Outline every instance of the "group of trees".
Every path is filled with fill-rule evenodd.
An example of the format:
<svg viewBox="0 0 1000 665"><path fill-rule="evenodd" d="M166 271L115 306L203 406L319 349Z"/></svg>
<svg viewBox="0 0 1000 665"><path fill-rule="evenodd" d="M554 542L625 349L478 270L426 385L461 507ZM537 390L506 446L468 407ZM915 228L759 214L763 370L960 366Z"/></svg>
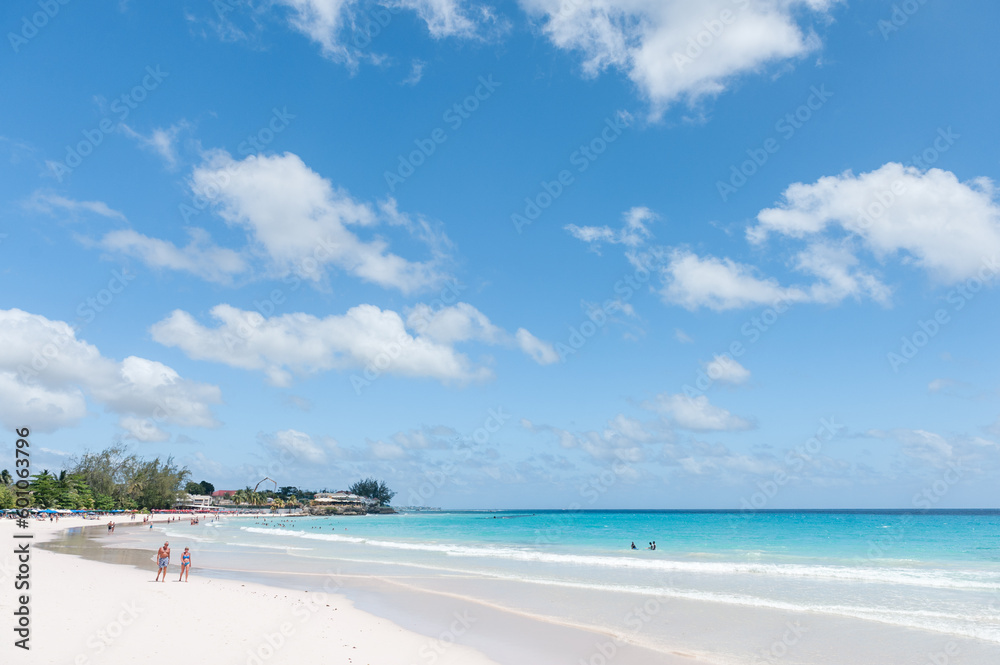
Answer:
<svg viewBox="0 0 1000 665"><path fill-rule="evenodd" d="M231 498L237 505L243 505L259 507L268 506L274 508L295 507L300 506L314 496L315 492L300 489L293 486L282 487L275 491L256 491L248 486L246 488L236 491ZM355 482L347 491L377 501L383 505L388 505L395 493L389 489L384 481L380 481L374 478L368 478Z"/></svg>
<svg viewBox="0 0 1000 665"><path fill-rule="evenodd" d="M190 481L185 484L185 492L192 495L211 495L215 490L215 486L211 483L204 480L197 483Z"/></svg>
<svg viewBox="0 0 1000 665"><path fill-rule="evenodd" d="M285 486L278 488L277 497L287 501L290 499L294 502L295 500L312 499L314 492L300 489L294 486Z"/></svg>
<svg viewBox="0 0 1000 665"><path fill-rule="evenodd" d="M111 510L116 509L134 510L172 507L178 495L178 491L190 474L188 470L175 464L172 457L145 459L130 453L126 446L113 446L98 453L85 452L82 457L70 459L70 468L55 474L46 469L30 478L29 487L32 508L45 508ZM0 475L3 486L0 490L0 508L13 508L14 495L9 472L5 470Z"/></svg>
<svg viewBox="0 0 1000 665"><path fill-rule="evenodd" d="M282 495L280 492L275 492L270 490L264 491L256 491L248 486L245 489L237 490L231 498L237 505L262 506L269 506L276 509L279 508L292 507L300 505L296 496L289 494Z"/></svg>
<svg viewBox="0 0 1000 665"><path fill-rule="evenodd" d="M366 479L355 482L348 490L351 493L378 501L381 505L389 505L392 498L396 493L388 488L385 482L371 477Z"/></svg>
<svg viewBox="0 0 1000 665"><path fill-rule="evenodd" d="M13 479L8 469L4 469L0 474L0 509L15 508L15 503L16 495L12 486Z"/></svg>
<svg viewBox="0 0 1000 665"><path fill-rule="evenodd" d="M216 487L208 481L193 482L189 480L190 472L174 463L173 457L145 459L129 452L127 447L115 445L97 453L86 452L80 458L71 458L69 468L53 474L46 469L30 478L29 488L32 508L44 508L111 510L117 509L132 510L169 508L173 506L180 494L212 494ZM248 486L231 497L237 505L279 508L300 506L314 496L313 492L290 486L281 487L276 491L256 491ZM382 480L368 478L354 483L347 491L388 505L395 494ZM12 477L7 469L0 472L0 508L14 508L16 496Z"/></svg>

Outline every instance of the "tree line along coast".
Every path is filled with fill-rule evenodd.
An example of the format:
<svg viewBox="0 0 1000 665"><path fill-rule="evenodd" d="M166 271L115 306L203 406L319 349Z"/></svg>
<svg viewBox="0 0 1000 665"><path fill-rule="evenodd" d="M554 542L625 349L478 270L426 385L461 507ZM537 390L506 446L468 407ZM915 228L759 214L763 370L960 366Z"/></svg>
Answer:
<svg viewBox="0 0 1000 665"><path fill-rule="evenodd" d="M372 478L355 481L346 491L310 490L292 486L279 486L274 480L272 489L245 488L237 490L216 490L214 484L205 480L193 482L190 470L176 463L173 457L142 458L123 445L113 445L99 452L86 452L69 460L66 468L54 471L44 469L27 480L31 509L40 509L106 512L115 511L147 511L192 508L191 499L199 499L198 508L210 510L253 508L272 509L300 509L306 513L353 512L357 510L329 510L329 506L360 505L366 513L393 512L389 505L395 493L382 481ZM16 505L18 485L8 469L0 470L0 509L8 511L25 507Z"/></svg>

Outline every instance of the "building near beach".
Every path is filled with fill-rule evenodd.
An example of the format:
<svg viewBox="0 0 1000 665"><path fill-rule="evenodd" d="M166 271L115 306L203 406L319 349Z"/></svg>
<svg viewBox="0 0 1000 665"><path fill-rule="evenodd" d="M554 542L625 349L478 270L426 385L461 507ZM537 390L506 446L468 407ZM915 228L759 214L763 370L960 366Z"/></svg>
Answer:
<svg viewBox="0 0 1000 665"><path fill-rule="evenodd" d="M211 495L212 503L215 505L224 506L235 505L232 497L236 494L237 490L216 490Z"/></svg>
<svg viewBox="0 0 1000 665"><path fill-rule="evenodd" d="M316 493L307 508L307 512L320 515L341 514L362 515L377 511L379 502L345 491L323 492Z"/></svg>
<svg viewBox="0 0 1000 665"><path fill-rule="evenodd" d="M331 493L321 492L315 494L309 505L316 506L347 505L364 506L374 502L370 499L344 491L340 491Z"/></svg>
<svg viewBox="0 0 1000 665"><path fill-rule="evenodd" d="M174 506L176 508L197 510L211 508L212 496L208 495L196 495L186 494L185 497L177 501Z"/></svg>

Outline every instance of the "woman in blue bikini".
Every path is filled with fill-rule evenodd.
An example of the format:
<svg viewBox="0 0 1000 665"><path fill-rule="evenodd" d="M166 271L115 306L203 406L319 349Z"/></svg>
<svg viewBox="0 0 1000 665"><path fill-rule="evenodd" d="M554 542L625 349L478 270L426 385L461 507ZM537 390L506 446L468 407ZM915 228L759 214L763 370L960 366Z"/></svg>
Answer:
<svg viewBox="0 0 1000 665"><path fill-rule="evenodd" d="M187 576L189 575L191 564L191 555L189 550L186 546L181 558L181 569L179 581L188 581Z"/></svg>

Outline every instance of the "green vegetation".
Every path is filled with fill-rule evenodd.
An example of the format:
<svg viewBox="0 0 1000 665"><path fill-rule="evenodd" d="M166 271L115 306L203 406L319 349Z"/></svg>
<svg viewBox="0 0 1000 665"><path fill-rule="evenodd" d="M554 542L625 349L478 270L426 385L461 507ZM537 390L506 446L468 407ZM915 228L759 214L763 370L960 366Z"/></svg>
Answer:
<svg viewBox="0 0 1000 665"><path fill-rule="evenodd" d="M215 490L215 486L211 483L204 480L196 483L192 481L187 482L185 486L185 492L192 495L211 495Z"/></svg>
<svg viewBox="0 0 1000 665"><path fill-rule="evenodd" d="M0 484L0 509L16 508L15 502L16 496L12 489L5 483Z"/></svg>
<svg viewBox="0 0 1000 665"><path fill-rule="evenodd" d="M189 475L189 471L176 465L170 456L164 462L159 458L148 460L129 453L126 446L113 446L98 453L85 452L81 458L72 458L70 468L55 474L46 469L28 479L32 507L41 508L111 510L115 509L136 510L169 508L174 505L181 487ZM15 496L9 471L5 470L0 473L0 508L13 508Z"/></svg>
<svg viewBox="0 0 1000 665"><path fill-rule="evenodd" d="M91 509L95 507L95 501L92 491L82 475L65 471L61 471L57 477L46 469L31 478L29 488L31 494L32 506L40 508L85 509Z"/></svg>
<svg viewBox="0 0 1000 665"><path fill-rule="evenodd" d="M248 486L238 491L230 498L238 505L246 505L256 507L269 507L273 509L297 507L301 505L298 496L292 492L300 492L296 487L283 487L277 492L269 490L265 491L255 491Z"/></svg>
<svg viewBox="0 0 1000 665"><path fill-rule="evenodd" d="M171 507L178 497L178 491L191 473L186 469L178 467L170 456L163 462L158 457L148 461L128 452L127 446L113 446L99 453L85 453L81 458L72 460L71 474L81 474L93 493L96 509L159 509Z"/></svg>
<svg viewBox="0 0 1000 665"><path fill-rule="evenodd" d="M359 496L365 497L376 500L382 505L388 505L391 500L396 493L388 488L384 481L380 481L372 477L355 482L348 491Z"/></svg>
<svg viewBox="0 0 1000 665"><path fill-rule="evenodd" d="M205 480L197 482L189 480L190 472L174 463L173 458L147 460L129 452L127 447L115 445L97 453L85 452L80 458L71 458L70 467L55 474L46 469L30 478L31 507L38 508L113 510L145 510L171 508L184 494L205 495L215 491L215 485ZM231 497L236 505L273 509L300 507L314 497L315 492L292 486L284 486L275 491L256 491L248 486L238 491ZM395 494L382 480L368 478L354 483L348 491L387 506ZM14 508L16 496L11 475L7 469L0 472L0 509Z"/></svg>

